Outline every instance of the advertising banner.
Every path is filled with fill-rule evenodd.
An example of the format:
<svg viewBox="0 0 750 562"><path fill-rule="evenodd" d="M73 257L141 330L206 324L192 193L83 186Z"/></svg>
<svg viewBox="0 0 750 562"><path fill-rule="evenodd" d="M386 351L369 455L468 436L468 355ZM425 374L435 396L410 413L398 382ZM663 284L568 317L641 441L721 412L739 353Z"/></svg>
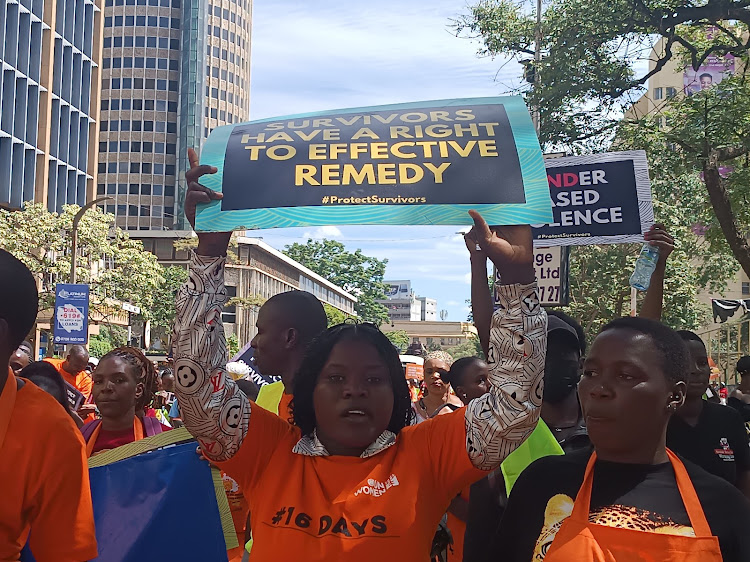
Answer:
<svg viewBox="0 0 750 562"><path fill-rule="evenodd" d="M534 247L534 264L540 302L541 306L566 306L569 302L569 247L554 246L546 248ZM501 277L497 269L493 266L494 285L495 289L494 301L495 309L499 304L497 289L502 283Z"/></svg>
<svg viewBox="0 0 750 562"><path fill-rule="evenodd" d="M490 224L517 224L547 222L551 219L549 196L540 147L525 104L520 96L445 100L341 110L276 118L215 128L202 148L201 163L217 167L218 173L201 178L201 184L223 194L223 198L199 209L196 230L207 231L322 225L367 224L472 224L467 212L471 207L482 213Z"/></svg>
<svg viewBox="0 0 750 562"><path fill-rule="evenodd" d="M67 284L57 283L55 291L54 338L54 344L86 344L88 340L89 287L85 284Z"/></svg>
<svg viewBox="0 0 750 562"><path fill-rule="evenodd" d="M534 226L534 246L563 246L639 242L643 242L643 235L654 222L651 188L645 151L627 151L550 159L546 160L547 176L552 204L553 222Z"/></svg>
<svg viewBox="0 0 750 562"><path fill-rule="evenodd" d="M683 85L685 93L689 96L694 94L699 91L709 89L713 86L718 84L724 79L735 73L735 60L733 56L729 54L724 57L719 57L714 55L710 55L703 64L696 70L689 66L685 68L683 75Z"/></svg>

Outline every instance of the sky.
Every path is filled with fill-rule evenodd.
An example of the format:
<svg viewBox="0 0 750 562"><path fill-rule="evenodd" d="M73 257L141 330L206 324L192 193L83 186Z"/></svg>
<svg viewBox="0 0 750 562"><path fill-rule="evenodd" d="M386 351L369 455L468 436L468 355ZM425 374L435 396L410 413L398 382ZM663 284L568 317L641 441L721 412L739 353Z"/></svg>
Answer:
<svg viewBox="0 0 750 562"><path fill-rule="evenodd" d="M520 85L521 68L518 63L477 57L479 42L468 38L457 38L451 30L452 21L469 10L465 0L369 0L363 3L346 0L254 0L251 63L251 120L314 111L436 99L493 96L503 94ZM339 240L351 251L360 248L365 255L388 259L385 280L411 280L413 290L420 296L438 299L438 310L447 310L447 321L466 321L468 310L465 300L470 297L468 252L456 226L327 226L313 228L273 229L249 232L278 249L295 242L325 238Z"/></svg>

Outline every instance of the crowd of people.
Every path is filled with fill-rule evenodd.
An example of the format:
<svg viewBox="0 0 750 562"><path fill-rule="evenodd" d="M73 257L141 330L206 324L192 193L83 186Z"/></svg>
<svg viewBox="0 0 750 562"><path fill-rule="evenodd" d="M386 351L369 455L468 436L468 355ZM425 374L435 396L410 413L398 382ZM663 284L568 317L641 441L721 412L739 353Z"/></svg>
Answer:
<svg viewBox="0 0 750 562"><path fill-rule="evenodd" d="M96 559L97 546L86 458L184 424L199 443L199 454L223 472L240 546L228 553L228 560L337 560L546 561L750 561L750 447L745 424L750 423L750 357L742 357L736 367L742 381L723 405L706 399L711 373L706 346L694 332L672 330L660 322L665 266L674 241L659 223L645 237L661 251L640 316L612 319L591 341L575 318L540 307L534 275L531 231L528 226L489 227L480 214L470 211L474 225L465 236L471 270L472 310L484 356L457 359L440 350L425 356L423 390L414 397L395 347L375 325L350 321L328 328L323 306L313 294L294 290L274 296L260 308L253 346L255 366L262 373L279 377L278 383L258 384L228 364L220 311L227 298L223 273L230 233L199 233L187 282L177 294L172 368L159 372L139 349L121 346L95 361L82 346L72 346L64 358L33 362L33 346L25 340L35 321L38 297L34 278L20 261L0 249L0 359L9 365L0 372L0 473L0 560L78 561ZM200 177L215 170L199 164L191 150L185 215L194 224L196 206L222 197L200 185ZM487 260L495 264L503 279L493 298L487 284Z"/></svg>

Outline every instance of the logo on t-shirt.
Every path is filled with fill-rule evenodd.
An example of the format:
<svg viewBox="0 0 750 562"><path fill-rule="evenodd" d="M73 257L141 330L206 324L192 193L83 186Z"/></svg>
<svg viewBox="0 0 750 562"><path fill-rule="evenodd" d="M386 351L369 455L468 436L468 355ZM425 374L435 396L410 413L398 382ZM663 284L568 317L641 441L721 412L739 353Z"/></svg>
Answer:
<svg viewBox="0 0 750 562"><path fill-rule="evenodd" d="M376 497L383 495L386 491L395 486L399 486L399 482L395 474L391 474L391 475L386 482L380 482L373 479L368 479L367 484L359 488L354 494L355 497L364 494Z"/></svg>
<svg viewBox="0 0 750 562"><path fill-rule="evenodd" d="M720 438L720 448L714 450L715 454L722 460L726 462L734 462L735 458L733 450L730 447L727 438Z"/></svg>
<svg viewBox="0 0 750 562"><path fill-rule="evenodd" d="M346 515L335 516L327 514L318 516L303 512L293 506L279 508L270 520L270 524L275 527L291 528L301 530L314 537L320 537L328 535L351 538L359 538L365 536L382 535L387 533L388 529L385 516L380 514L358 520Z"/></svg>

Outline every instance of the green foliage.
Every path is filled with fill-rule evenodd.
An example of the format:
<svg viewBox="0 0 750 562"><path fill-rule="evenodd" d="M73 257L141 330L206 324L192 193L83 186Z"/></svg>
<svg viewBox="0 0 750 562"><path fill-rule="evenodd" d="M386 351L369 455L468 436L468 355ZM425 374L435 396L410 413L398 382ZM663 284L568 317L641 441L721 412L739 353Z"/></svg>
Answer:
<svg viewBox="0 0 750 562"><path fill-rule="evenodd" d="M227 347L228 357L231 358L235 356L239 351L240 348L237 334L233 333L226 339Z"/></svg>
<svg viewBox="0 0 750 562"><path fill-rule="evenodd" d="M306 244L295 243L285 248L284 253L313 271L357 297L355 309L360 320L374 323L378 325L388 321L387 309L375 301L384 298L386 287L383 281L387 260L380 260L364 255L359 249L354 252L348 252L342 243L332 240L313 241L311 238Z"/></svg>
<svg viewBox="0 0 750 562"><path fill-rule="evenodd" d="M636 72L635 63L644 59L655 42L662 37L666 39L666 48L655 62L657 71L676 56L697 68L709 54L743 56L748 49L747 25L750 21L750 13L746 0L614 0L607 2L584 0L553 0L545 8L541 30L541 61L534 69L539 76L539 83L525 91L528 103L541 108L541 139L545 143L587 146L586 140L614 127L622 112L642 91L650 72ZM527 61L533 58L535 50L536 2L532 0L481 0L455 22L455 32L481 40L480 56L508 56ZM714 33L706 34L705 29L712 29ZM588 144L588 148L602 145Z"/></svg>
<svg viewBox="0 0 750 562"><path fill-rule="evenodd" d="M127 330L119 326L110 325L110 326L100 326L100 333L90 337L88 346L90 355L93 357L100 358L113 349L126 344L127 336Z"/></svg>
<svg viewBox="0 0 750 562"><path fill-rule="evenodd" d="M409 337L407 332L403 330L397 330L393 331L387 332L385 334L388 339L398 348L400 353L405 353L406 350L409 344Z"/></svg>
<svg viewBox="0 0 750 562"><path fill-rule="evenodd" d="M188 280L188 273L186 269L175 266L171 266L163 269L163 275L161 281L155 291L153 299L153 304L150 310L150 317L153 329L160 327L170 329L174 323L175 315L175 299L178 289Z"/></svg>
<svg viewBox="0 0 750 562"><path fill-rule="evenodd" d="M330 327L340 324L346 321L351 316L347 314L327 303L322 303L326 314L327 320L327 326Z"/></svg>
<svg viewBox="0 0 750 562"><path fill-rule="evenodd" d="M484 358L484 357L478 337L474 336L455 346L444 349L453 357L454 361L455 360L465 357L477 357Z"/></svg>
<svg viewBox="0 0 750 562"><path fill-rule="evenodd" d="M162 267L158 264L155 256L143 250L142 242L130 239L126 232L116 227L110 228L115 216L103 212L95 207L86 212L79 224L78 239L77 283L89 283L91 291L90 310L92 315L98 312L105 320L115 311L120 312L117 301L130 302L148 313L152 306L154 293L162 279ZM40 295L39 311L50 310L54 304L54 290L56 282L70 282L72 220L80 208L76 206L65 206L61 214L49 212L43 204L27 203L24 211L9 211L0 209L0 246L18 257L42 283Z"/></svg>

